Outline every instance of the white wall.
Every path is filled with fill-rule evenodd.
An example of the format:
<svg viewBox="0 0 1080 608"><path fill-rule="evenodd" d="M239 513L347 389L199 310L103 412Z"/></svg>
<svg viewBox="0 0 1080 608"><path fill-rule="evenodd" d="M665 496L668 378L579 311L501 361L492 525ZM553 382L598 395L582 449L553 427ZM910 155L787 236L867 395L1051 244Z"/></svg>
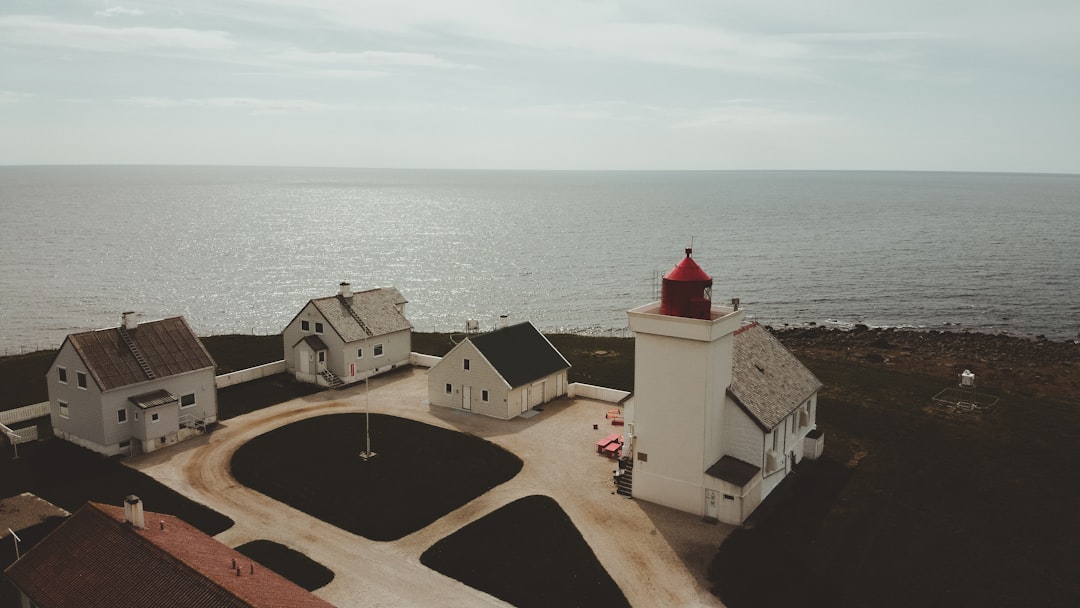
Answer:
<svg viewBox="0 0 1080 608"><path fill-rule="evenodd" d="M278 361L221 375L215 377L215 384L218 389L224 388L245 382L285 372L287 368L286 360Z"/></svg>

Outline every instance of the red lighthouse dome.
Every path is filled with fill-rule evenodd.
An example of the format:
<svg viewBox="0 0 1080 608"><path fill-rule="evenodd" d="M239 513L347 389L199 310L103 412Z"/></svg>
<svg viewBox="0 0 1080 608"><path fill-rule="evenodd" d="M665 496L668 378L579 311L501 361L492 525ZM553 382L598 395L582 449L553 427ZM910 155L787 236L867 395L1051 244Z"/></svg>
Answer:
<svg viewBox="0 0 1080 608"><path fill-rule="evenodd" d="M660 314L699 319L710 319L712 278L691 258L692 248L685 249L686 257L664 276L662 282Z"/></svg>

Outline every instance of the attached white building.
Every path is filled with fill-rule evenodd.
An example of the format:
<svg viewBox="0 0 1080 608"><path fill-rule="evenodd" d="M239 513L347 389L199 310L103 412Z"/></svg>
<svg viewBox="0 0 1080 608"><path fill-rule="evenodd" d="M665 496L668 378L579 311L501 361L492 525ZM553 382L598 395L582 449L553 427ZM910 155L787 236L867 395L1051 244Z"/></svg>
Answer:
<svg viewBox="0 0 1080 608"><path fill-rule="evenodd" d="M216 363L182 316L137 324L132 313L125 313L120 327L69 334L51 364L47 377L51 422L56 436L105 455L149 452L199 433L218 419L215 379Z"/></svg>
<svg viewBox="0 0 1080 608"><path fill-rule="evenodd" d="M529 322L525 322L467 338L458 344L428 371L429 402L433 405L458 409L503 419L514 418L539 405L565 395L568 389L567 374L570 364L536 327Z"/></svg>
<svg viewBox="0 0 1080 608"><path fill-rule="evenodd" d="M407 364L411 347L412 326L404 314L407 301L396 288L390 287L353 292L349 283L341 283L339 293L333 296L310 300L283 330L284 354L287 370L299 380L332 387L347 385Z"/></svg>
<svg viewBox="0 0 1080 608"><path fill-rule="evenodd" d="M760 324L743 325L743 312L734 300L732 307L714 306L711 301L712 279L692 260L689 248L684 259L664 277L662 300L628 311L629 326L635 333L635 391L627 405L625 446L631 446L632 496L728 523L742 523L804 456L815 457L820 453L820 432L807 439L816 426L816 400L821 382Z"/></svg>

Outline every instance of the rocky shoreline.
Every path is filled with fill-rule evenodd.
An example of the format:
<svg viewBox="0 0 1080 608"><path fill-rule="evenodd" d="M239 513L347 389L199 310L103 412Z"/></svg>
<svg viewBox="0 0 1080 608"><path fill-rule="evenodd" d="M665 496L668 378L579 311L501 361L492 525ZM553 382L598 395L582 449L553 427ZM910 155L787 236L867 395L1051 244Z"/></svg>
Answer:
<svg viewBox="0 0 1080 608"><path fill-rule="evenodd" d="M1080 340L1060 342L1038 338L1031 339L999 334L929 330L877 329L858 326L850 331L819 327L798 327L770 328L788 348L801 357L890 367L905 372L940 377L946 382L954 380L966 369L976 373L979 386L994 390L1080 404Z"/></svg>

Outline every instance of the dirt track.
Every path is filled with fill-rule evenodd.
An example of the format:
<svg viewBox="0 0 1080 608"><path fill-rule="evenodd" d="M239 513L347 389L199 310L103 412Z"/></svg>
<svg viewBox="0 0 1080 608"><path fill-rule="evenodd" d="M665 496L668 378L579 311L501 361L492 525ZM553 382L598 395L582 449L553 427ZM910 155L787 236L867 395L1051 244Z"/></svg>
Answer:
<svg viewBox="0 0 1080 608"><path fill-rule="evenodd" d="M706 569L719 543L731 528L722 524L705 524L696 516L613 495L611 477L614 462L595 454L595 441L613 431L603 415L613 405L582 399L565 399L545 405L543 411L533 418L504 421L425 405L427 377L423 369L411 369L372 381L369 411L399 416L483 437L518 455L525 463L519 475L415 533L393 542L376 542L345 532L239 484L230 474L230 460L236 449L252 438L273 429L306 418L332 413L363 412L367 401L363 387L311 395L223 422L212 434L127 461L127 465L144 472L185 495L231 517L237 524L216 537L231 547L256 539L272 540L292 547L334 571L335 580L315 593L337 606L456 606L507 605L501 601L420 565L419 557L434 542L515 499L534 494L551 495L563 508L632 605L696 606L721 604L707 589ZM371 448L378 453L377 432Z"/></svg>

